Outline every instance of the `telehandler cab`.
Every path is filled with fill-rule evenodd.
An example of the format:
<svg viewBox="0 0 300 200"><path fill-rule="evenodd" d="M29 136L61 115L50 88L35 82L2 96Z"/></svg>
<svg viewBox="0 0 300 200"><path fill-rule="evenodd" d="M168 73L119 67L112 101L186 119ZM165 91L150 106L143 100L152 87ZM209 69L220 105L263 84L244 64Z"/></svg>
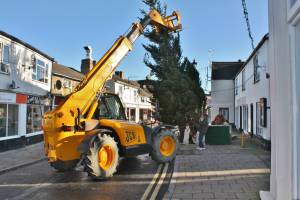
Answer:
<svg viewBox="0 0 300 200"><path fill-rule="evenodd" d="M155 161L162 163L171 161L176 156L177 146L177 139L172 132L167 126L159 126L153 129L139 124L128 122L125 115L124 109L118 96L111 94L101 92L106 82L121 61L133 47L133 44L147 26L152 25L159 35L159 30L164 29L175 32L181 30L180 16L178 12L173 12L172 15L165 17L161 16L159 12L153 9L149 13L144 19L132 25L127 34L120 36L113 45L88 73L70 95L58 106L44 115L43 120L44 141L45 153L51 166L60 171L67 171L73 169L80 160L84 166L84 170L94 179L104 179L113 175L116 171L118 161L120 156L125 157L136 156L142 154L149 153Z"/></svg>

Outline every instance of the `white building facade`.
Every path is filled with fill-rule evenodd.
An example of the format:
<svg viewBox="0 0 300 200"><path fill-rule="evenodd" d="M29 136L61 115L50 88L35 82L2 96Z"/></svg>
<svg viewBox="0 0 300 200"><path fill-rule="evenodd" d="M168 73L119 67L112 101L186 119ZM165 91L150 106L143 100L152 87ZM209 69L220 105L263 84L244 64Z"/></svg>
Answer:
<svg viewBox="0 0 300 200"><path fill-rule="evenodd" d="M54 59L28 44L4 32L0 31L0 139L1 147L6 148L7 144L8 146L20 143L27 143L31 137L39 135L42 139L42 129L41 131L42 116L45 111L49 109L50 104L50 100L48 97L50 89L52 63Z"/></svg>
<svg viewBox="0 0 300 200"><path fill-rule="evenodd" d="M272 131L271 138L272 143L271 150L271 167L270 192L261 192L261 200L270 199L283 200L300 199L300 137L299 133L300 127L300 40L300 0L269 0L269 57L270 79L271 120L271 127Z"/></svg>
<svg viewBox="0 0 300 200"><path fill-rule="evenodd" d="M218 114L222 114L229 123L234 124L235 114L234 110L235 106L234 104L235 100L234 89L234 78L236 74L239 70L243 64L243 62L212 62L212 71L211 92L210 115L212 122Z"/></svg>
<svg viewBox="0 0 300 200"><path fill-rule="evenodd" d="M107 81L106 86L108 86L108 91L118 95L120 98L126 112L127 117L129 121L136 122L147 121L151 121L152 119L152 115L154 108L154 107L151 102L151 97L152 95L140 87L140 86L137 82L133 81L129 81L118 76L119 75L114 75L111 79Z"/></svg>
<svg viewBox="0 0 300 200"><path fill-rule="evenodd" d="M270 143L271 137L270 133L271 127L270 112L270 90L269 92L270 84L269 74L268 53L268 35L265 35L258 45L248 58L235 78L234 82L235 84L235 126L239 129L256 137L260 139L265 148L270 149Z"/></svg>

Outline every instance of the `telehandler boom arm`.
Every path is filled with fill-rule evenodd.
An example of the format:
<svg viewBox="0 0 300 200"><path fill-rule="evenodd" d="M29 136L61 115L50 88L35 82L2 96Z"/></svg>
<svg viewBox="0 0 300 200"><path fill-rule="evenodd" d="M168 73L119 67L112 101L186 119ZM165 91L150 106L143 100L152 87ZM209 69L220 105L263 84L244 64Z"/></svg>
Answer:
<svg viewBox="0 0 300 200"><path fill-rule="evenodd" d="M59 129L64 126L70 127L74 127L75 130L80 127L80 122L91 118L98 104L98 99L106 80L108 79L121 61L133 47L133 44L140 35L143 34L144 29L149 25L155 26L154 27L157 32L162 28L175 32L181 30L180 16L178 12L173 12L172 15L165 17L161 16L159 12L154 9L149 12L147 16L139 22L133 24L127 34L119 37L113 45L89 72L71 94L66 98L64 102L45 115L45 118L55 118L52 125L53 128Z"/></svg>

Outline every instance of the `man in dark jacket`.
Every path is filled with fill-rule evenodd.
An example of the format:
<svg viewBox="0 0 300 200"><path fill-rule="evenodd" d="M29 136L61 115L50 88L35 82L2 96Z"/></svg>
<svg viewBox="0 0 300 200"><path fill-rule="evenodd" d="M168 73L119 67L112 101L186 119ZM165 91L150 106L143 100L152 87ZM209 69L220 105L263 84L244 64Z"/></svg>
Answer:
<svg viewBox="0 0 300 200"><path fill-rule="evenodd" d="M199 150L204 150L205 148L203 143L203 139L208 129L208 117L205 113L200 119L198 128L199 134L198 140L199 144L199 147L196 148Z"/></svg>

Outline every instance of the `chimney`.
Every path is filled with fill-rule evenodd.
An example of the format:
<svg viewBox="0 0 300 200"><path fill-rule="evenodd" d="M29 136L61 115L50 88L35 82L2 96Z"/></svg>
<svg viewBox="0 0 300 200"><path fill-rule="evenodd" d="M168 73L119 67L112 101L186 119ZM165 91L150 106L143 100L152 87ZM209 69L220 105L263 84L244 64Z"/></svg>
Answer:
<svg viewBox="0 0 300 200"><path fill-rule="evenodd" d="M95 65L95 61L92 58L92 47L90 46L85 46L84 48L86 52L86 58L81 60L81 71L83 74L87 74L93 67Z"/></svg>
<svg viewBox="0 0 300 200"><path fill-rule="evenodd" d="M124 72L122 71L115 71L115 75L122 79L124 79Z"/></svg>

